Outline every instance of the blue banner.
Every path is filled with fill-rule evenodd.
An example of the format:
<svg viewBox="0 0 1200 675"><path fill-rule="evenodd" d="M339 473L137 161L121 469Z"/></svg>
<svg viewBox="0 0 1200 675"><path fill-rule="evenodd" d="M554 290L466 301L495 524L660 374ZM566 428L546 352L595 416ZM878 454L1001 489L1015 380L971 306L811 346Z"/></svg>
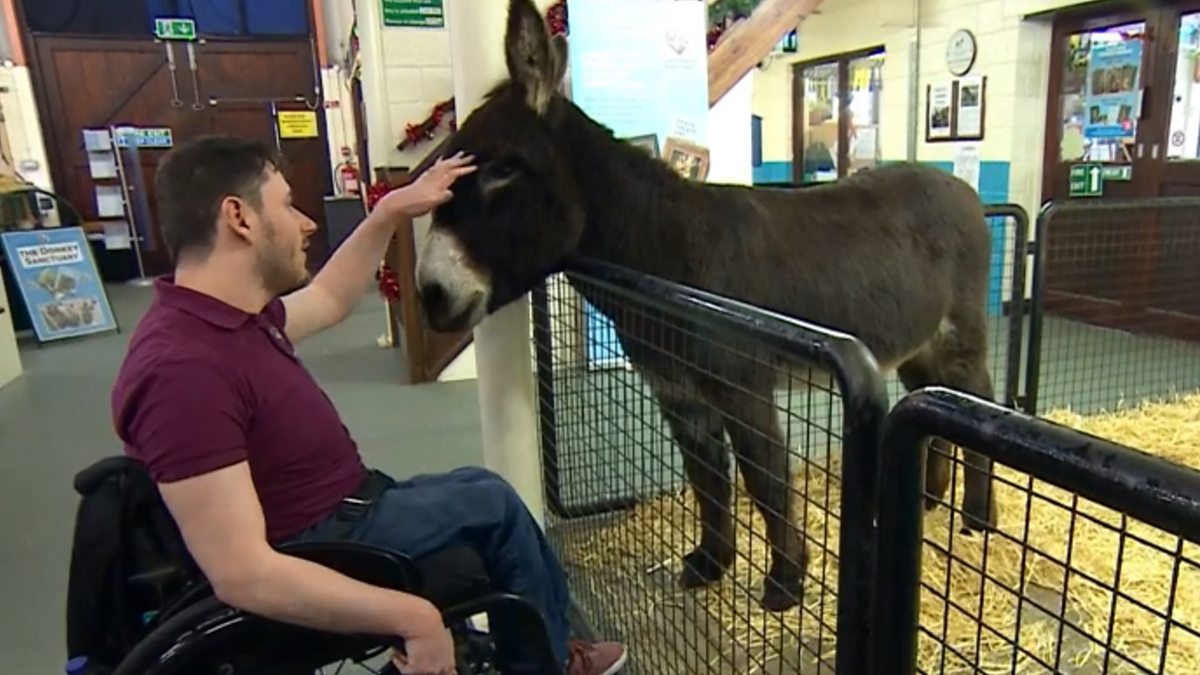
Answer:
<svg viewBox="0 0 1200 675"><path fill-rule="evenodd" d="M709 109L708 98L707 3L697 0L571 0L569 48L571 100L593 119L610 128L618 138L631 139L656 135L660 149L670 136L706 147ZM624 365L625 358L610 322L592 306L586 305L588 363L593 367Z"/></svg>
<svg viewBox="0 0 1200 675"><path fill-rule="evenodd" d="M1085 100L1083 132L1086 139L1133 139L1136 135L1137 118L1140 114L1142 47L1142 41L1137 38L1115 43L1093 44L1090 50L1087 74L1087 96Z"/></svg>
<svg viewBox="0 0 1200 675"><path fill-rule="evenodd" d="M43 342L115 330L116 324L109 302L84 232L77 226L25 231L7 232L0 235L7 261L30 315L31 322L39 341Z"/></svg>

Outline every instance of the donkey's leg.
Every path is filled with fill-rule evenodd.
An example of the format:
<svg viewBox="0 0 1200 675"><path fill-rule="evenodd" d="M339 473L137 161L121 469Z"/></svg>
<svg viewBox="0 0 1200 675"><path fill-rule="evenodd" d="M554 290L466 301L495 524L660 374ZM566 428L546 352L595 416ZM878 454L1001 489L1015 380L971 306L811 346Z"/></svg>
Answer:
<svg viewBox="0 0 1200 675"><path fill-rule="evenodd" d="M987 363L987 319L982 307L966 316L950 316L952 327L937 344L941 380L945 385L988 400L994 400L994 389ZM964 448L965 470L964 498L962 506L966 528L978 531L995 528L997 521L995 497L992 490L993 461L985 455Z"/></svg>
<svg viewBox="0 0 1200 675"><path fill-rule="evenodd" d="M766 532L771 548L771 561L761 600L762 607L770 611L782 611L797 605L803 597L803 577L807 564L807 552L796 520L788 448L772 400L773 390L768 387L759 391L747 392L728 390L721 392L719 399L727 416L726 425L745 485L766 525Z"/></svg>
<svg viewBox="0 0 1200 675"><path fill-rule="evenodd" d="M702 524L700 545L683 558L684 566L679 583L686 588L694 588L718 581L733 561L735 551L731 504L730 462L728 449L724 441L722 416L702 399L659 396L659 404L682 454L684 467L700 513Z"/></svg>
<svg viewBox="0 0 1200 675"><path fill-rule="evenodd" d="M926 460L925 491L925 510L933 510L945 498L951 478L951 458L954 453L954 447L943 439L935 437L930 439L923 449ZM929 350L925 349L897 368L897 373L907 391L912 391L921 387L936 384L938 380L938 372Z"/></svg>
<svg viewBox="0 0 1200 675"><path fill-rule="evenodd" d="M936 383L990 400L994 400L993 386L986 360L987 352L986 316L981 307L977 310L954 312L947 318L944 329L931 344L930 360L936 372ZM964 448L965 480L962 509L967 530L984 530L996 526L996 506L992 488L992 460L986 456Z"/></svg>

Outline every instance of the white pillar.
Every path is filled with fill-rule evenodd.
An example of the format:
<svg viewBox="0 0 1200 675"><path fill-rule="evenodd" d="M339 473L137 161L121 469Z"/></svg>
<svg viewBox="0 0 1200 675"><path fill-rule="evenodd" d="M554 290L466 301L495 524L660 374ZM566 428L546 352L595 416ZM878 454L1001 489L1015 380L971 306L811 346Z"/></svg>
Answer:
<svg viewBox="0 0 1200 675"><path fill-rule="evenodd" d="M526 295L485 320L474 331L475 354L481 418L484 465L510 482L540 523L543 517L543 500L534 379L531 366L530 304ZM446 21L449 28L456 114L461 123L477 108L486 93L507 76L503 44L509 3L505 0L447 0L445 4ZM548 0L538 0L543 9Z"/></svg>

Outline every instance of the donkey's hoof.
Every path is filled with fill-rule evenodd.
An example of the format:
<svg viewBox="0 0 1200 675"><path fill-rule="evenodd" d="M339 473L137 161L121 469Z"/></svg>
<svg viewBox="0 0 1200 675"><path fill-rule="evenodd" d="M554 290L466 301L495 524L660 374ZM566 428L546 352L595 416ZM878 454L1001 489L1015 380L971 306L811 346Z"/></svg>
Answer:
<svg viewBox="0 0 1200 675"><path fill-rule="evenodd" d="M768 576L764 583L764 589L760 604L763 609L772 612L780 612L788 610L799 604L803 597L803 584L801 579L797 577L781 581Z"/></svg>
<svg viewBox="0 0 1200 675"><path fill-rule="evenodd" d="M702 550L698 549L684 556L683 561L684 566L679 578L680 585L686 589L691 589L709 585L720 580L728 567L729 563L724 564Z"/></svg>
<svg viewBox="0 0 1200 675"><path fill-rule="evenodd" d="M960 530L964 534L995 530L998 522L995 503L985 503L977 499L964 499L963 510L964 527Z"/></svg>

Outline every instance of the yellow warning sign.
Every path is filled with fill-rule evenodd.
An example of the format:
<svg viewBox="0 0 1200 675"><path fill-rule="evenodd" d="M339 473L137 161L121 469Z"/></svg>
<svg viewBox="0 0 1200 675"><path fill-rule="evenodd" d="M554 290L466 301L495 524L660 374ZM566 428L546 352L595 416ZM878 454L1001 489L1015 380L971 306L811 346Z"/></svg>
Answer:
<svg viewBox="0 0 1200 675"><path fill-rule="evenodd" d="M278 111L278 118L280 139L309 138L318 138L318 125L315 111Z"/></svg>

